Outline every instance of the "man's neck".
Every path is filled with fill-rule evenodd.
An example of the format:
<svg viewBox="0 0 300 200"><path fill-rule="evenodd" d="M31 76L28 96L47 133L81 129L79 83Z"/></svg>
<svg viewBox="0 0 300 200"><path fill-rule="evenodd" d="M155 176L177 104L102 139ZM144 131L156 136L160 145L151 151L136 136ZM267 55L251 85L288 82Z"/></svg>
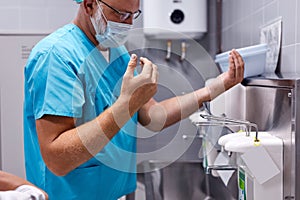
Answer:
<svg viewBox="0 0 300 200"><path fill-rule="evenodd" d="M74 24L80 28L92 43L96 46L98 46L99 42L97 41L94 33L92 33L93 28L91 24L89 21L88 16L86 16L80 8L76 17L73 21Z"/></svg>

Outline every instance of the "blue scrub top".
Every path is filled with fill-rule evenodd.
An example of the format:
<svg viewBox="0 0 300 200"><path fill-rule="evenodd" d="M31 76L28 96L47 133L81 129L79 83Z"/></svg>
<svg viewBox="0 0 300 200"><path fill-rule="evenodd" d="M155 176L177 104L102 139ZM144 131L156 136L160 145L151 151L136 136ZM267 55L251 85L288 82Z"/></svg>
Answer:
<svg viewBox="0 0 300 200"><path fill-rule="evenodd" d="M35 46L28 60L25 70L24 134L25 158L27 179L43 189L48 193L50 198L55 200L66 199L94 200L92 199L111 200L116 199L135 190L136 186L136 159L135 155L136 149L136 131L137 117L136 113L129 121L97 155L65 176L61 177L54 175L46 166L41 155L34 121L46 115L53 115L77 118L76 125L80 125L93 119L114 103L119 96L122 79L127 67L130 57L125 47L114 48L110 49L110 62L109 64L81 30L75 24L69 24L58 30L44 39Z"/></svg>

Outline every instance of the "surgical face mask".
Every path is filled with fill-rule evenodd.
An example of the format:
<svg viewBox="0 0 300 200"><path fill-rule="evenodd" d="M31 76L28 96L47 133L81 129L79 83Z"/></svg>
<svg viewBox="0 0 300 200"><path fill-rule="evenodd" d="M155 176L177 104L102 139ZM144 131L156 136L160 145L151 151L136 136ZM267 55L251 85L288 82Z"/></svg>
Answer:
<svg viewBox="0 0 300 200"><path fill-rule="evenodd" d="M106 20L101 7L98 3L98 9L96 13L91 17L91 21L96 32L96 38L102 47L107 48L113 48L118 47L122 45L124 45L127 40L128 36L128 31L130 31L132 27L132 25L128 24L115 22Z"/></svg>

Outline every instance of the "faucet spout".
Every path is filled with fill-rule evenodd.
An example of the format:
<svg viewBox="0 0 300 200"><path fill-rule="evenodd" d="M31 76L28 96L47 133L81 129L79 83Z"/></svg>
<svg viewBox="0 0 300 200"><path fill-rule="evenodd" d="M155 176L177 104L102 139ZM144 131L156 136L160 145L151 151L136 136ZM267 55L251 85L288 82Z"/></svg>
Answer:
<svg viewBox="0 0 300 200"><path fill-rule="evenodd" d="M201 117L208 120L211 120L220 122L225 125L229 125L232 124L237 125L237 124L241 125L245 125L246 129L246 135L249 136L250 136L251 128L254 127L256 132L256 133L255 137L254 142L257 143L259 142L258 135L258 126L254 123L252 123L248 121L242 120L232 119L225 117L219 117L211 115L200 114Z"/></svg>

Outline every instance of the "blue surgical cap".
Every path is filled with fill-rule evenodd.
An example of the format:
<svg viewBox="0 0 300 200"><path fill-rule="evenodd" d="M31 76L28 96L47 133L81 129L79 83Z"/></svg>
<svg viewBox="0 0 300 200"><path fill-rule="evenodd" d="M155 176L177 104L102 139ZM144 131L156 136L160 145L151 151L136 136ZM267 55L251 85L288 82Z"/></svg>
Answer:
<svg viewBox="0 0 300 200"><path fill-rule="evenodd" d="M84 1L82 0L72 0L75 1L78 3L80 3Z"/></svg>

